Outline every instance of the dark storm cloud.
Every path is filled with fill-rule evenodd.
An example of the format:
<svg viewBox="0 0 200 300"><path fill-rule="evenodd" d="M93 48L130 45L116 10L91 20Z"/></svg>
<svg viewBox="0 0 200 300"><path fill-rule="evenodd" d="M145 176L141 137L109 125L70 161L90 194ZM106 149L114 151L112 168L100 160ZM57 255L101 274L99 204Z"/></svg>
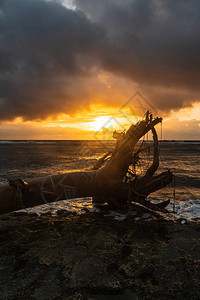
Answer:
<svg viewBox="0 0 200 300"><path fill-rule="evenodd" d="M8 0L1 2L0 19L0 41L1 45L0 52L0 119L11 119L16 116L22 116L26 119L40 118L61 112L70 112L80 99L84 100L88 96L84 87L87 76L91 75L93 67L98 59L93 58L93 53L97 53L101 46L100 42L103 38L102 30L86 19L82 13L78 13L67 9L59 3L53 2L47 2L40 0Z"/></svg>
<svg viewBox="0 0 200 300"><path fill-rule="evenodd" d="M187 1L183 0L164 1L152 0L73 0L77 10L69 10L63 5L64 1L24 0L0 0L0 119L11 119L17 116L21 116L25 119L38 119L57 114L61 112L70 113L91 101L93 94L106 90L104 85L98 79L98 70L104 70L116 75L127 78L140 85L142 90L146 91L149 99L162 110L167 111L172 108L178 108L190 103L199 99L200 63L200 17L200 2L196 0Z"/></svg>
<svg viewBox="0 0 200 300"><path fill-rule="evenodd" d="M81 9L96 23L103 27L112 46L111 51L105 52L103 56L103 63L105 68L111 71L114 71L129 77L138 82L150 84L169 86L188 86L194 88L199 88L200 70L200 20L199 16L200 12L200 1L196 0L189 1L183 0L117 0L103 0L99 1L87 0L76 0L77 7Z"/></svg>

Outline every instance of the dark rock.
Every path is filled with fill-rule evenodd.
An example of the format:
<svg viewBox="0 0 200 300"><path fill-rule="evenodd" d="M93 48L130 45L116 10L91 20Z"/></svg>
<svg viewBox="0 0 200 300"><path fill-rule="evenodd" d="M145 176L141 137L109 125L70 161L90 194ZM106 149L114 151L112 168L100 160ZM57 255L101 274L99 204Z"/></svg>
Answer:
<svg viewBox="0 0 200 300"><path fill-rule="evenodd" d="M103 299L200 299L200 284L199 280L200 272L200 233L198 225L182 225L162 220L147 222L142 221L136 222L130 217L123 221L119 222L98 214L87 212L81 216L70 214L66 216L64 212L58 216L49 215L37 217L27 215L16 215L9 219L1 220L0 227L1 238L0 243L0 291L2 300L15 299Z"/></svg>
<svg viewBox="0 0 200 300"><path fill-rule="evenodd" d="M133 248L128 245L123 245L121 249L121 256L124 258L128 256L132 253L133 250L131 249Z"/></svg>
<svg viewBox="0 0 200 300"><path fill-rule="evenodd" d="M89 280L95 280L95 276L100 274L105 273L106 269L106 264L102 260L97 257L89 257L91 258L86 258L86 259L78 263L74 266L71 274L71 278L72 282L84 281Z"/></svg>

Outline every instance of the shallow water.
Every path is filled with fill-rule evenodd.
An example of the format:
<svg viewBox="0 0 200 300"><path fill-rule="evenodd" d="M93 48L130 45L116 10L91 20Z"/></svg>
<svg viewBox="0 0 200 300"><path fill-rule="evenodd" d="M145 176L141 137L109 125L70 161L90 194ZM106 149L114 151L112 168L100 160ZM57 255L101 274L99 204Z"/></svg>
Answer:
<svg viewBox="0 0 200 300"><path fill-rule="evenodd" d="M114 148L115 141L97 141L0 141L0 181L5 183L8 179L19 178L30 178L54 174L61 174L69 171L89 169L103 154ZM171 169L176 178L175 186L171 185L151 195L151 199L154 201L170 199L171 203L168 208L172 211L174 210L174 189L175 191L175 205L176 213L173 218L178 217L189 220L198 220L200 217L200 178L199 174L200 166L200 141L196 141L186 142L182 141L170 142L160 142L160 152L161 156L160 171ZM40 213L50 210L55 213L57 209L65 209L79 213L83 213L85 208L91 210L97 210L93 207L91 198L78 199L68 200L41 206L30 210ZM144 173L151 161L148 156L143 155L141 163L138 167L138 172ZM114 212L111 212L116 219L123 219L125 215ZM152 157L152 149L149 156Z"/></svg>
<svg viewBox="0 0 200 300"><path fill-rule="evenodd" d="M17 211L19 212L25 211L29 213L35 213L39 215L45 213L50 213L53 215L57 215L58 212L64 210L74 213L79 214L83 214L87 211L94 212L100 212L100 209L93 204L91 196L86 198L74 199L70 199L57 202L50 203L23 210ZM167 215L160 214L166 218L166 219L176 221L180 220L183 224L187 221L196 222L200 222L200 199L184 201L177 201L175 207L173 202L169 204L167 208L171 213ZM136 221L142 219L149 220L156 219L156 217L148 213L137 214L135 211L130 211L125 213L117 211L110 210L103 214L106 216L111 216L118 221L122 221L130 215L134 216ZM151 201L155 203L157 201Z"/></svg>

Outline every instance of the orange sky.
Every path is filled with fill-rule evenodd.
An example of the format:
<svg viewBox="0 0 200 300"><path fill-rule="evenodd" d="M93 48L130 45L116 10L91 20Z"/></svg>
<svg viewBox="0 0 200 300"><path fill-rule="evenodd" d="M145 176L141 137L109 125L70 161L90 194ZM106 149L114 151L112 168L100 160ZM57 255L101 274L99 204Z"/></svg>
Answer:
<svg viewBox="0 0 200 300"><path fill-rule="evenodd" d="M112 139L112 133L114 130L121 131L125 130L132 124L137 122L144 115L143 112L144 107L140 108L139 107L135 108L135 114L133 114L133 103L129 106L120 108L100 105L92 105L86 110L82 110L72 116L61 114L55 119L49 118L44 121L23 121L22 118L17 118L13 121L2 122L1 125L0 140L22 140L26 139L30 140L39 139L37 140L50 139L60 140L73 139L80 139L84 140L95 139ZM190 108L182 109L164 116L163 125L163 130L162 139L199 139L200 123L200 104L197 104ZM159 139L161 136L161 129L159 124L157 128Z"/></svg>

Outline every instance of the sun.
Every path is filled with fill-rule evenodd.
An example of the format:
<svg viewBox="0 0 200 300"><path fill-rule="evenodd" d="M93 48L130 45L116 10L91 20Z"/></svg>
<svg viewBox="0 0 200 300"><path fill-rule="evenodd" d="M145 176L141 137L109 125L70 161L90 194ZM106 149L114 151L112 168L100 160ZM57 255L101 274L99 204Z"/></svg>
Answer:
<svg viewBox="0 0 200 300"><path fill-rule="evenodd" d="M93 122L90 123L92 129L96 131L101 131L102 129L102 128L106 127L104 128L109 128L109 124L111 119L111 116L101 116L96 118L95 118Z"/></svg>

